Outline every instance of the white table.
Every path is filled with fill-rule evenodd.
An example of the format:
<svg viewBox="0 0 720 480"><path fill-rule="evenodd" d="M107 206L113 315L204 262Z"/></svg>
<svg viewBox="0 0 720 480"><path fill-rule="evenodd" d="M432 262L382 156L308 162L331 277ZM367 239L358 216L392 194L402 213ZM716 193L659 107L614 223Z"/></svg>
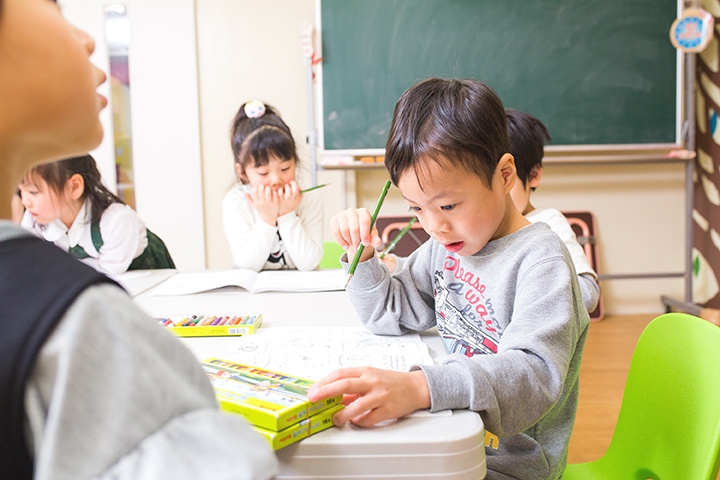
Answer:
<svg viewBox="0 0 720 480"><path fill-rule="evenodd" d="M362 428L351 426L330 428L276 452L281 466L279 479L418 479L482 479L485 475L484 426L478 414L467 410L433 413L419 412L386 425L370 428ZM139 294L133 300L151 316L183 315L197 313L228 314L263 314L263 327L321 326L325 327L357 326L361 324L345 292L289 293L269 293L251 294L240 288L226 288L200 294L180 296L152 296L152 289ZM196 337L181 339L199 359L215 356L221 357L233 337ZM444 344L435 331L421 333L435 362L447 355Z"/></svg>
<svg viewBox="0 0 720 480"><path fill-rule="evenodd" d="M156 286L177 273L176 269L159 269L157 270L134 270L110 277L119 283L128 293L132 298Z"/></svg>

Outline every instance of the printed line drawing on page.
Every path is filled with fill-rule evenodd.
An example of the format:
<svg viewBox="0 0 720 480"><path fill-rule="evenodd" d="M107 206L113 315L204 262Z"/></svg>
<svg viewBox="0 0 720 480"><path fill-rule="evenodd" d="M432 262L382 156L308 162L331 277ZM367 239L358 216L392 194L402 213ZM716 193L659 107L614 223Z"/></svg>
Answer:
<svg viewBox="0 0 720 480"><path fill-rule="evenodd" d="M414 364L433 364L426 345L421 340L419 334L408 334L401 336L376 336L363 327L343 327L333 328L309 327L307 328L266 328L251 336L239 338L229 345L225 356L234 361L316 380L339 368L362 366L368 366L399 371L406 371Z"/></svg>

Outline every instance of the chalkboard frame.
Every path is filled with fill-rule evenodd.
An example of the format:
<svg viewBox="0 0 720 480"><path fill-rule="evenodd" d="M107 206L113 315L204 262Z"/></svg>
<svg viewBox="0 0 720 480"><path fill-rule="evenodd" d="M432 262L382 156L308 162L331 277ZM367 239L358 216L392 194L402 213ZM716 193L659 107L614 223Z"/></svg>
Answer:
<svg viewBox="0 0 720 480"><path fill-rule="evenodd" d="M563 162L573 163L573 156L582 162L598 154L612 162L613 157L621 158L621 161L631 161L633 156L650 157L665 157L670 151L684 148L683 135L683 126L687 117L692 114L688 111L688 105L692 100L692 94L688 92L688 86L693 84L688 78L692 79L692 72L687 72L688 65L685 54L677 50L675 57L675 103L674 142L605 144L553 144L546 147L546 157L552 161L554 157ZM316 90L314 106L316 110L314 117L317 121L319 155L325 157L348 156L384 156L384 148L325 148L325 123L324 114L323 67L321 61L316 68ZM322 0L316 0L316 16L318 56L322 56ZM682 12L682 2L677 0L677 16ZM376 167L383 167L381 162Z"/></svg>

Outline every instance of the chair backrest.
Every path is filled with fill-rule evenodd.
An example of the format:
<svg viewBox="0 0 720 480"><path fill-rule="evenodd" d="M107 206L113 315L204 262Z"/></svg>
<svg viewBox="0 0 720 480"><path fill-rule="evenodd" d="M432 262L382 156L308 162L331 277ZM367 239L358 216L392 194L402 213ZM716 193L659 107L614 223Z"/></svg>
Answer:
<svg viewBox="0 0 720 480"><path fill-rule="evenodd" d="M340 261L340 258L344 252L341 246L336 241L323 241L323 257L319 265L318 269L337 269L342 268Z"/></svg>
<svg viewBox="0 0 720 480"><path fill-rule="evenodd" d="M608 476L604 478L647 479L676 479L715 480L720 462L720 328L699 318L682 313L668 313L653 320L642 333L634 351L617 424L608 452L597 463Z"/></svg>
<svg viewBox="0 0 720 480"><path fill-rule="evenodd" d="M376 220L376 226L383 243L385 246L392 242L395 238L414 216L379 216ZM393 253L402 257L407 257L421 245L430 238L419 222L414 224L408 232L397 244L393 249Z"/></svg>
<svg viewBox="0 0 720 480"><path fill-rule="evenodd" d="M591 267L597 273L599 273L599 268L598 251L596 239L596 232L597 230L594 215L588 211L562 211L562 213L567 219L576 235L577 241L581 245ZM590 314L591 321L600 321L604 316L604 307L601 287L601 293L596 308Z"/></svg>

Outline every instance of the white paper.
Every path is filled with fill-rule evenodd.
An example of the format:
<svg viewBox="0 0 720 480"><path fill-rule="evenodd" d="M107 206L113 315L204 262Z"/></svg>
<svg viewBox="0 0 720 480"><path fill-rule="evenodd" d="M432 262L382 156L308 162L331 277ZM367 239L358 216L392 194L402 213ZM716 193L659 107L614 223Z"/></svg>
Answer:
<svg viewBox="0 0 720 480"><path fill-rule="evenodd" d="M116 281L133 297L159 284L176 274L177 271L173 269L159 269L155 270L137 270L129 271L116 275L109 276Z"/></svg>
<svg viewBox="0 0 720 480"><path fill-rule="evenodd" d="M234 269L223 271L208 271L176 274L155 289L151 294L160 296L193 294L230 286L242 287L251 292L281 291L290 292L303 292L343 290L345 282L345 277L342 270L329 270L307 271L303 272L295 270L262 271L258 273L252 270L242 269Z"/></svg>
<svg viewBox="0 0 720 480"><path fill-rule="evenodd" d="M408 371L411 366L417 364L433 364L427 348L418 334L408 334L401 336L376 336L363 327L344 327L330 328L318 327L296 328L283 328L263 327L254 334L242 337L231 343L227 348L226 359L240 363L247 364L313 380L317 380L339 368L361 366L367 366L398 371Z"/></svg>

